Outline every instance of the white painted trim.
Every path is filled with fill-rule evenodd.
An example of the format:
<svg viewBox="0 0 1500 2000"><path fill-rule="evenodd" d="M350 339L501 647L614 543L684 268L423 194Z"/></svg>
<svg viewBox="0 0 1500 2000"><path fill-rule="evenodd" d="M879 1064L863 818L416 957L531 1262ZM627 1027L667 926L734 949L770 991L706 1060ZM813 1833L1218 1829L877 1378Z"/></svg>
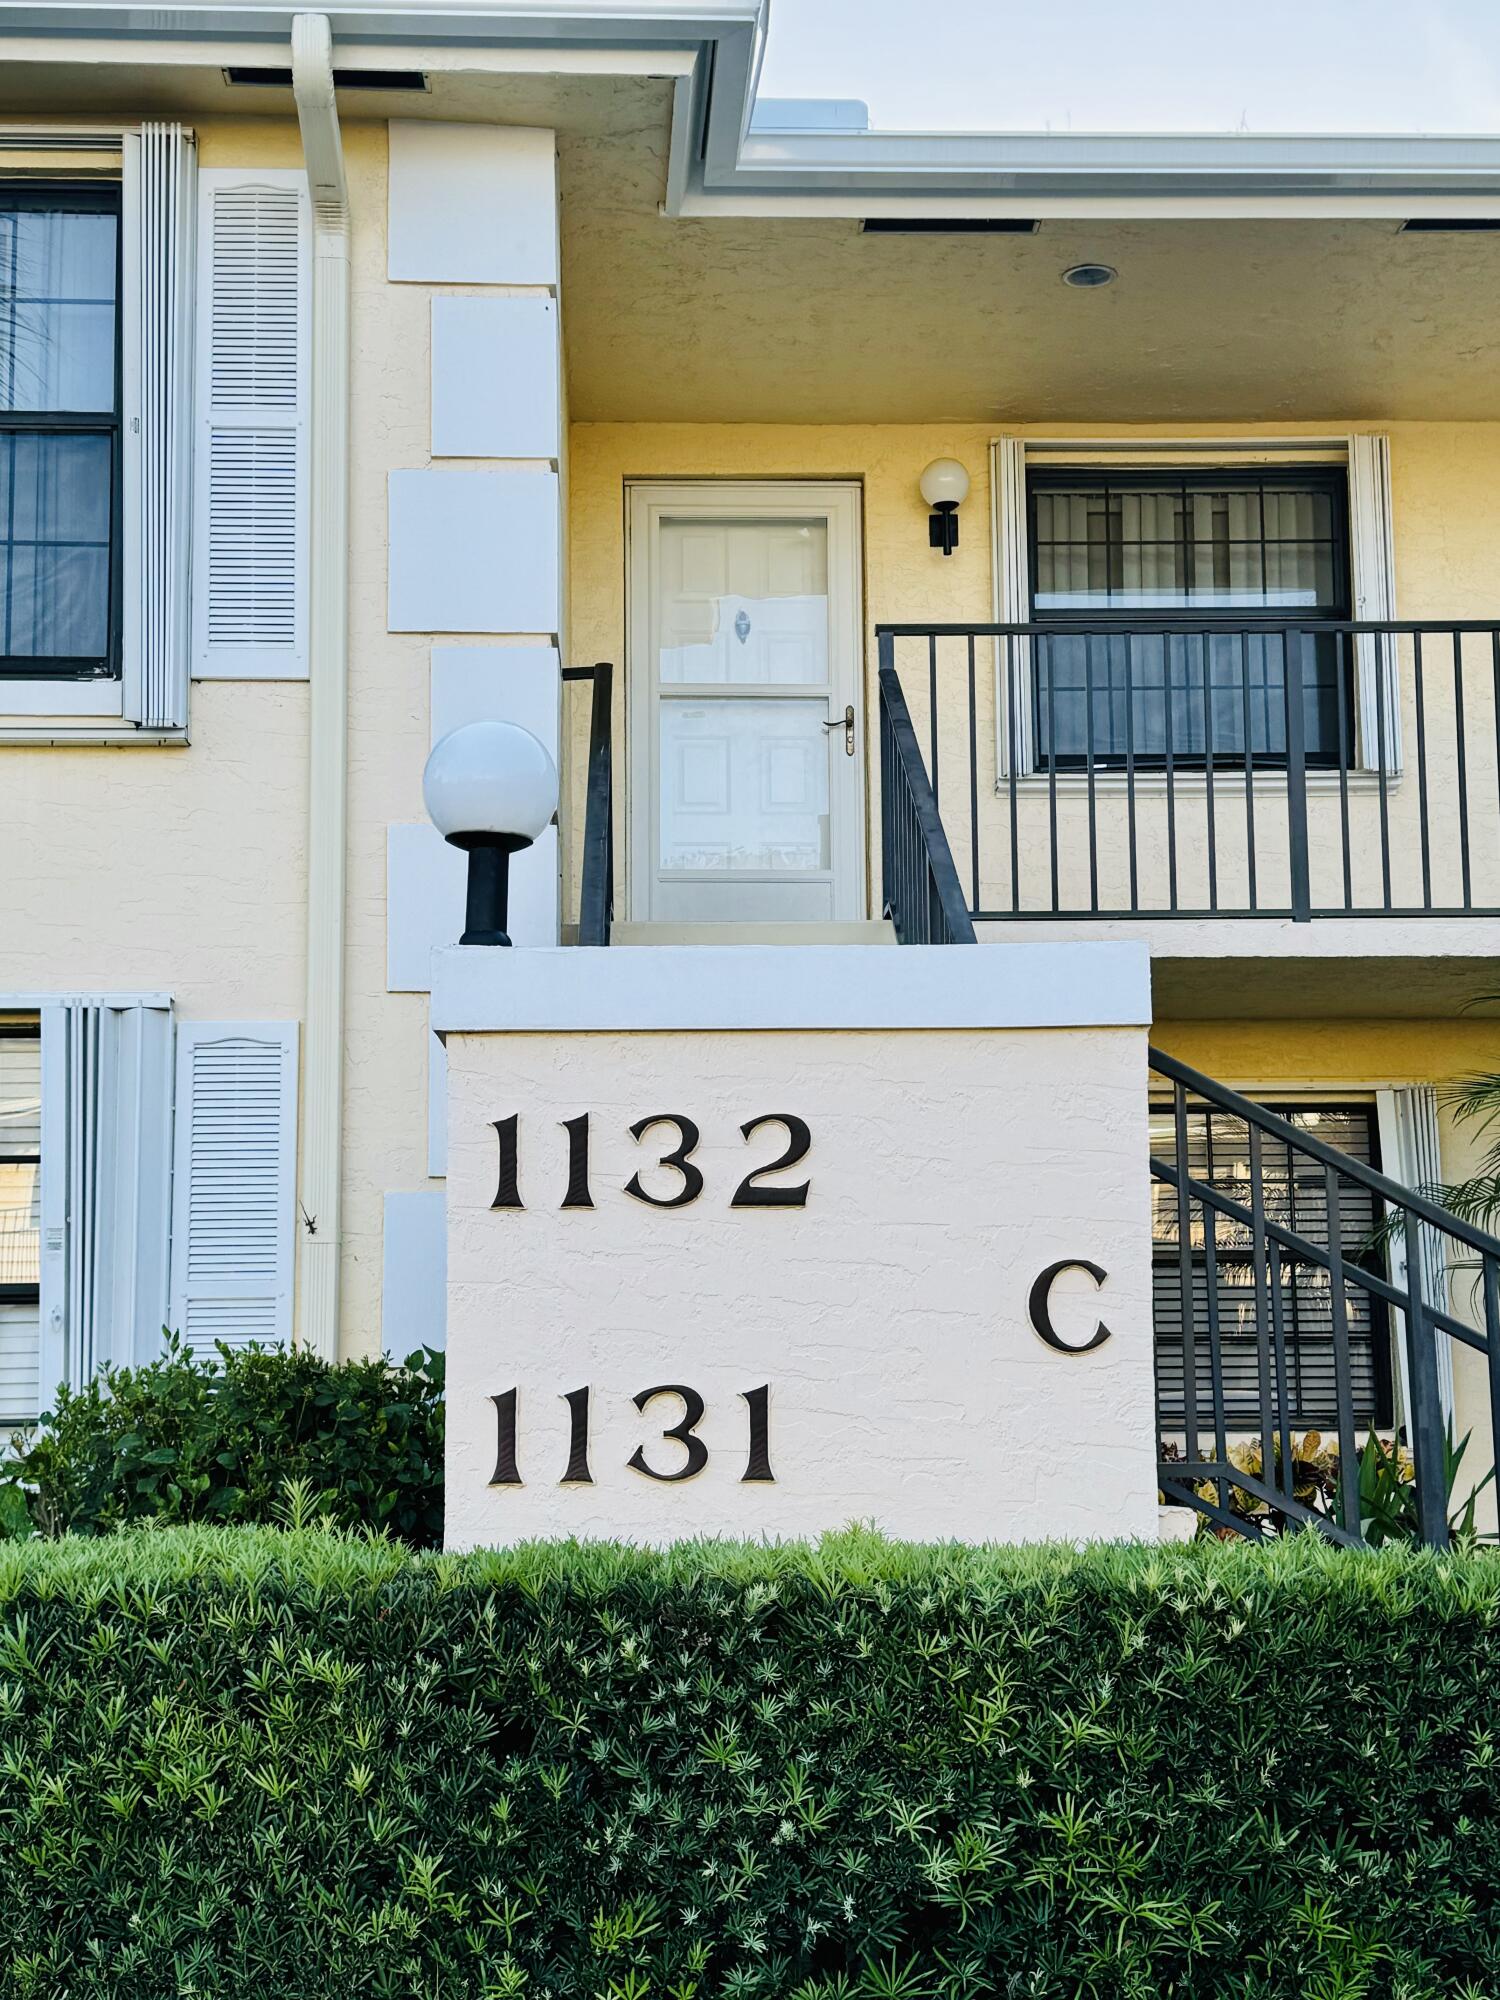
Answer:
<svg viewBox="0 0 1500 2000"><path fill-rule="evenodd" d="M625 754L629 779L624 826L627 905L621 916L652 922L652 847L659 782L656 685L651 663L656 596L657 529L663 517L780 519L789 511L826 518L828 533L830 715L845 677L856 717L852 807L837 830L838 847L831 866L835 921L862 921L869 911L866 776L869 753L863 593L863 494L857 482L781 479L743 480L702 479L670 482L644 480L628 482L626 493L626 591Z"/></svg>
<svg viewBox="0 0 1500 2000"><path fill-rule="evenodd" d="M189 738L186 730L146 731L134 725L124 725L114 728L57 728L49 721L30 728L0 728L0 746L68 748L85 747L140 747L157 749L188 746Z"/></svg>
<svg viewBox="0 0 1500 2000"><path fill-rule="evenodd" d="M670 214L863 215L909 211L917 199L925 215L1402 217L1422 213L1500 215L1500 141L1493 135L1062 133L755 133L749 127L766 28L766 0L515 0L447 0L441 11L445 47L433 44L433 9L404 0L367 0L339 23L369 40L339 42L345 61L370 61L381 35L393 45L378 58L436 69L496 68L567 74L621 70L681 78L684 59L693 65L688 108L674 110L666 184ZM156 61L211 65L263 59L265 44L290 37L296 9L272 0L220 0L193 14L167 9ZM56 0L18 23L37 32L6 45L7 60L77 60L82 37L87 61L140 63L139 9L95 0Z"/></svg>
<svg viewBox="0 0 1500 2000"><path fill-rule="evenodd" d="M447 1294L446 1192L440 1188L409 1192L386 1191L383 1201L382 1287L382 1346L385 1353L399 1362L421 1346L442 1350L446 1344Z"/></svg>
<svg viewBox="0 0 1500 2000"><path fill-rule="evenodd" d="M117 678L77 681L19 678L0 681L0 714L7 717L34 716L51 718L71 716L96 717L123 717L123 682Z"/></svg>
<svg viewBox="0 0 1500 2000"><path fill-rule="evenodd" d="M291 26L294 87L313 218L313 267L308 468L311 515L306 645L309 686L309 798L306 981L300 1153L297 1176L302 1209L319 1221L316 1234L298 1230L303 1253L296 1293L296 1343L332 1360L337 1354L340 1298L348 675L350 308L350 215L332 71L332 39L326 15L298 15Z"/></svg>
<svg viewBox="0 0 1500 2000"><path fill-rule="evenodd" d="M642 950L565 948L515 951L456 946L433 954L432 1024L439 1033L504 1032L867 1030L1005 1028L1144 1027L1151 1021L1150 962L1143 946L1119 943L983 948L861 946L671 947Z"/></svg>
<svg viewBox="0 0 1500 2000"><path fill-rule="evenodd" d="M1403 1186L1418 1190L1430 1189L1442 1176L1436 1088L1430 1084L1418 1083L1376 1092L1377 1130L1383 1172ZM1417 1228L1426 1302L1443 1310L1453 1310L1450 1294L1449 1240L1437 1229L1424 1224ZM1445 1420L1451 1424L1454 1410L1453 1341L1439 1334L1434 1339L1440 1400ZM1405 1315L1392 1312L1392 1334L1402 1414L1411 1408ZM1405 1235L1397 1235L1388 1249L1393 1282L1402 1286L1408 1281Z"/></svg>

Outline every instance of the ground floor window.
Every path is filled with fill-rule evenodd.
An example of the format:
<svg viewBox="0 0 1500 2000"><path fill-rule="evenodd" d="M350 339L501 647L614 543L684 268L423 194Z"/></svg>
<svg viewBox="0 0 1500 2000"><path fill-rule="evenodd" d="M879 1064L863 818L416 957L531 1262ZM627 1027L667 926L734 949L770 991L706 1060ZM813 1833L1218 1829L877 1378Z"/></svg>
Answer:
<svg viewBox="0 0 1500 2000"><path fill-rule="evenodd" d="M38 1412L39 1370L41 1090L41 1046L38 1020L31 1018L0 1019L0 1428L34 1419Z"/></svg>
<svg viewBox="0 0 1500 2000"><path fill-rule="evenodd" d="M1279 1321L1285 1352L1289 1410L1276 1413L1298 1428L1332 1427L1336 1421L1332 1304L1328 1275L1319 1265L1283 1252L1258 1301L1251 1230L1220 1214L1214 1225L1215 1289L1228 1428L1256 1432L1262 1425L1259 1325ZM1165 1183L1153 1180L1153 1307L1159 1425L1167 1432L1183 1423L1185 1348L1177 1192ZM1384 1308L1360 1285L1345 1285L1355 1422L1362 1427L1390 1425L1393 1402L1389 1331ZM1263 1196L1267 1216L1316 1246L1329 1244L1326 1184L1322 1167L1266 1134L1261 1147ZM1216 1109L1190 1106L1187 1113L1190 1174L1246 1208L1252 1195L1249 1132L1244 1120ZM1377 1165L1375 1110L1371 1104L1302 1104L1268 1106L1290 1124L1364 1164ZM1189 1224L1194 1375L1200 1417L1213 1408L1210 1336L1209 1253L1200 1205L1192 1205ZM1340 1182L1339 1240L1346 1263L1381 1269L1384 1255L1374 1240L1380 1219L1374 1195L1346 1177ZM1170 1107L1152 1109L1152 1156L1173 1158L1173 1119Z"/></svg>

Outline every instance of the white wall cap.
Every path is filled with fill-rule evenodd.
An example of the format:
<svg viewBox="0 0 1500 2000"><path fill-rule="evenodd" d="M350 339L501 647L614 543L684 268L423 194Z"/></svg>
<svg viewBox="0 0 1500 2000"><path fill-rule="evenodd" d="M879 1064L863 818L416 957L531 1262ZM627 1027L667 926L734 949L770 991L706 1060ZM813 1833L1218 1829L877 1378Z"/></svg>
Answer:
<svg viewBox="0 0 1500 2000"><path fill-rule="evenodd" d="M830 946L733 946L511 950L454 947L433 953L432 1025L438 1032L732 1030L1144 1027L1151 1021L1150 962L1144 946L1126 943L960 947Z"/></svg>

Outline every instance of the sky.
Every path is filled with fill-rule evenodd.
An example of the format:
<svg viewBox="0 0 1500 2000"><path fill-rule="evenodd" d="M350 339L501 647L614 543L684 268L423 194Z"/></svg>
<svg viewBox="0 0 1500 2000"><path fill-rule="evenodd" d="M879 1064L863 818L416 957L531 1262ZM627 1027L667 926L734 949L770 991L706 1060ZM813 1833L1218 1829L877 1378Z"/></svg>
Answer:
<svg viewBox="0 0 1500 2000"><path fill-rule="evenodd" d="M1258 0L1237 7L1220 0L819 0L773 0L761 96L864 98L876 129L995 132L1003 130L1500 133L1500 0Z"/></svg>

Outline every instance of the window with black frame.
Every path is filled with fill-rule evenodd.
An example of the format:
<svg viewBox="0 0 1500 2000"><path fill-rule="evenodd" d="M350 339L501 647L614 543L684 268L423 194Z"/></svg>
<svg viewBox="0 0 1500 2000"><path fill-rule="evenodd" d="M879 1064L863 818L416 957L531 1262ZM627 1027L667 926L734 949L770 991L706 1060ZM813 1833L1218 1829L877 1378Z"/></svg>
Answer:
<svg viewBox="0 0 1500 2000"><path fill-rule="evenodd" d="M1331 1286L1326 1268L1284 1251L1276 1270L1275 1303L1285 1344L1289 1409L1274 1413L1298 1428L1332 1427L1337 1422ZM1258 1302L1251 1231L1220 1212L1214 1215L1213 1250L1227 1429L1258 1432L1262 1425ZM1177 1189L1153 1179L1153 1311L1159 1425L1170 1433L1183 1421L1185 1351ZM1262 1189L1266 1217L1320 1248L1329 1244L1327 1181L1321 1164L1264 1134L1261 1146ZM1358 1426L1387 1425L1392 1421L1392 1380L1389 1329L1384 1307L1361 1285L1345 1282L1353 1411ZM1189 1174L1247 1209L1252 1205L1249 1127L1230 1113L1190 1103L1186 1114ZM1373 1109L1367 1105L1270 1106L1286 1122L1365 1164L1377 1165ZM1189 1213L1194 1371L1200 1427L1211 1426L1212 1388L1207 1243L1202 1204L1191 1203ZM1384 1272L1381 1251L1372 1245L1380 1219L1373 1194L1359 1183L1343 1177L1339 1191L1339 1240L1345 1263ZM1151 1110L1151 1153L1169 1161L1175 1156L1172 1108Z"/></svg>
<svg viewBox="0 0 1500 2000"><path fill-rule="evenodd" d="M1036 468L1028 476L1031 619L1036 626L1099 626L1099 630L1039 634L1032 646L1036 760L1043 768L1131 762L1148 767L1207 760L1274 764L1287 758L1286 667L1289 630L1299 633L1307 762L1333 765L1353 741L1348 643L1318 625L1348 618L1350 604L1346 475L1340 466L1178 469Z"/></svg>
<svg viewBox="0 0 1500 2000"><path fill-rule="evenodd" d="M0 185L0 676L86 678L119 672L120 356L119 325L120 225L117 187Z"/></svg>

